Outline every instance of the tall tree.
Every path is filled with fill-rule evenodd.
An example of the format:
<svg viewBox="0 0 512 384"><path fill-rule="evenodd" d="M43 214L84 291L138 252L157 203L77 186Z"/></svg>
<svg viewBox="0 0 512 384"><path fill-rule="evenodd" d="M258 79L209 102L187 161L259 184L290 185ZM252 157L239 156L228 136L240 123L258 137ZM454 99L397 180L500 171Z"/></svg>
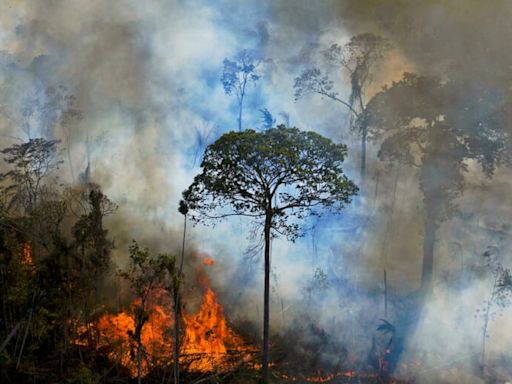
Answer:
<svg viewBox="0 0 512 384"><path fill-rule="evenodd" d="M232 60L226 58L223 63L223 73L220 79L226 94L229 95L235 94L238 105L238 127L239 133L242 129L242 122L243 106L246 93L246 88L249 83L256 83L261 77L257 72L257 70L259 63L254 52L250 50L244 49L237 54Z"/></svg>
<svg viewBox="0 0 512 384"><path fill-rule="evenodd" d="M185 250L187 220L188 208L185 202L181 199L178 210L184 217L182 244L179 268L175 268L175 272L170 282L167 287L167 291L172 295L174 307L174 383L179 384L180 371L179 370L180 344L180 335L181 309L181 283L183 280L183 273Z"/></svg>
<svg viewBox="0 0 512 384"><path fill-rule="evenodd" d="M372 98L357 124L368 127L376 139L381 140L379 158L402 163L418 169L424 209L424 225L423 260L421 280L421 292L427 293L432 286L434 255L437 230L441 222L447 219L456 207L456 199L464 192L464 174L468 171L467 160L473 160L479 163L486 176L491 177L497 166L509 161L508 141L505 129L505 119L509 113L506 98L483 86L474 90L475 84L464 84L453 82L443 82L438 79L425 77L406 73L402 80L386 87ZM478 97L460 97L464 95L481 95Z"/></svg>
<svg viewBox="0 0 512 384"><path fill-rule="evenodd" d="M264 297L262 377L264 383L268 383L269 341L269 317L270 239L282 235L293 241L302 234L298 221L308 214L320 215L323 211L318 208L326 207L332 212L339 212L357 191L357 187L343 173L342 165L346 155L346 145L336 144L314 132L303 132L296 128L289 128L279 126L262 132L250 131L226 133L206 149L202 163L202 171L183 194L184 200L189 208L191 220L202 222L234 216L245 216L253 219L262 226L264 241Z"/></svg>
<svg viewBox="0 0 512 384"><path fill-rule="evenodd" d="M348 99L343 99L335 88L334 82L328 74L324 74L320 68L308 68L295 80L294 84L296 101L306 94L318 94L342 105L347 108L350 114L351 127L355 127L352 123L363 113L366 107L366 98L367 90L373 79L372 73L375 67L384 57L385 53L391 49L391 45L387 39L370 33L353 36L343 47L335 43L323 52L328 63L343 71L350 81L350 93ZM360 169L361 179L364 179L366 168L366 147L368 136L367 126L360 124L357 126L361 140L361 152ZM342 88L341 83L337 88Z"/></svg>

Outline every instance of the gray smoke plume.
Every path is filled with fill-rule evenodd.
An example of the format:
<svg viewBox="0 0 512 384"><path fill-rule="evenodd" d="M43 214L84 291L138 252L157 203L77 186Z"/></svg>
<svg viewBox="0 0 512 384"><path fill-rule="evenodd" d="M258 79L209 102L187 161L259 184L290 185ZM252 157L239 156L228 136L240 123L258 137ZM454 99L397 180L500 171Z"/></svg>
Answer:
<svg viewBox="0 0 512 384"><path fill-rule="evenodd" d="M109 230L117 242L116 260L121 264L132 237L157 250L179 250L182 218L176 211L180 194L198 170L203 147L237 126L232 98L225 95L220 81L223 59L235 55L240 49L255 49L261 59L262 80L249 89L244 119L247 127L260 127L260 109L267 108L279 123L289 120L291 125L319 132L349 145L348 174L357 180L358 139L348 128L348 116L343 108L317 96L294 102L292 81L302 70L321 63L321 51L334 43L343 44L353 35L370 31L388 38L395 46L378 69L370 89L370 96L408 71L464 83L457 101L480 98L479 89L490 89L506 101L510 89L512 53L508 46L512 36L512 3L505 1L485 2L477 0L429 1L332 0L319 2L282 0L265 2L247 1L173 1L31 0L23 1L5 0L0 7L0 139L3 147L36 136L61 139L64 147L63 179L77 183L83 174L101 186L120 207L118 214L109 220ZM400 308L392 303L418 288L421 271L423 228L423 207L417 172L405 166L390 167L376 159L380 143L374 141L369 148L368 178L359 201L340 216L308 221L308 234L294 245L281 239L273 242L272 329L279 334L315 323L349 351L345 356L329 350L322 355L332 366L354 354L364 361L379 319L384 316L383 291L383 269L387 272L391 314ZM501 168L491 180L484 177L475 164L469 163L463 196L457 200L459 210L440 227L435 258L435 293L403 357L402 375L416 375L421 382L480 382L477 372L482 320L474 317L489 293L490 276L483 253L492 246L504 267L510 264L511 171ZM214 230L197 227L188 233L189 249L208 253L219 262L208 271L232 318L260 325L262 275L260 254L246 255L247 246L257 244L259 236L249 236L251 224L236 220L218 225ZM510 377L503 364L512 341L506 330L511 315L506 311L491 322L488 355L499 377ZM333 73L341 97L350 94L349 82L339 73ZM53 92L74 97L72 106L58 102ZM80 111L80 118L62 119L70 109ZM305 341L321 339L316 332L305 331ZM421 363L414 373L408 370L417 360ZM299 321L306 311L313 315L305 321Z"/></svg>

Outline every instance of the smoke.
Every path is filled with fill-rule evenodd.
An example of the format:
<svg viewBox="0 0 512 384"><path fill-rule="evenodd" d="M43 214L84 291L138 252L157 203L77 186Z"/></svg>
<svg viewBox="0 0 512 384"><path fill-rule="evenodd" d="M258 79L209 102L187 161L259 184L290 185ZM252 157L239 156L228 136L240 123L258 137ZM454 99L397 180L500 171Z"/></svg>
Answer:
<svg viewBox="0 0 512 384"><path fill-rule="evenodd" d="M235 103L224 91L219 80L224 59L246 48L258 51L262 79L249 88L244 114L245 127L261 127L260 108L268 108L279 124L289 119L291 125L319 132L349 145L346 172L357 180L359 138L348 131L347 113L341 106L315 96L296 102L293 97L293 80L302 70L320 63L319 52L333 43L342 44L357 33L370 32L387 37L395 47L377 71L368 96L410 71L461 83L456 105L463 107L467 98L479 99L482 89L506 101L510 82L512 4L503 0L490 5L478 0L424 1L335 0L319 2L281 0L261 3L252 1L159 1L155 2L83 0L5 0L0 13L0 128L2 147L38 135L61 139L68 152L63 177L75 183L90 164L91 176L120 207L118 214L109 219L108 227L118 246L115 256L120 263L132 237L158 250L179 250L182 220L176 209L180 195L198 169L203 148L225 132L236 128ZM423 204L416 171L405 166L389 168L377 160L378 142L370 145L368 176L360 198L341 215L307 222L308 234L294 245L280 238L273 242L272 328L283 333L297 325L303 312L316 312L308 319L362 355L368 347L379 317L383 317L383 272L386 268L389 295L401 296L416 290L420 280L423 231ZM419 355L424 369L439 367L439 360L454 360L465 351L478 348L480 329L477 320L468 322L488 293L488 274L480 255L489 246L499 247L504 265L508 265L507 253L510 248L510 171L502 169L490 180L483 177L475 164L470 163L458 214L442 225L436 249L436 279L441 282L409 347L410 355ZM245 250L259 241L259 233L250 231L250 223L236 220L219 224L214 230L200 226L189 231L188 248L210 253L218 262L211 271L214 286L221 292L232 317L260 324L262 280L261 257L247 257ZM52 99L46 90L59 88L76 98L74 105L82 117L63 124L61 117L66 108L40 109ZM511 345L493 325L489 354L497 358ZM318 268L326 274L327 289L308 291ZM444 283L462 275L469 285L461 288ZM475 363L469 354L463 365L465 375ZM336 89L343 98L351 92L347 85ZM34 106L31 116L22 113L26 105ZM441 342L450 340L450 349L438 349ZM342 74L332 74L339 85L343 83ZM303 299L313 294L316 307ZM447 305L454 300L462 304L456 307Z"/></svg>

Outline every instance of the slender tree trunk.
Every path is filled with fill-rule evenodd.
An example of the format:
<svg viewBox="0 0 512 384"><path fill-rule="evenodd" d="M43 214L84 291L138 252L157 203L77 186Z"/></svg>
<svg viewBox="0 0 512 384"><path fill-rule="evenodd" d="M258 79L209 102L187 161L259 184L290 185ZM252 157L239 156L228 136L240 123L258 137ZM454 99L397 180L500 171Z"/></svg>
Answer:
<svg viewBox="0 0 512 384"><path fill-rule="evenodd" d="M179 325L180 309L179 311L180 306L179 293L176 292L174 299L174 384L179 384L179 378L180 374L179 369L179 354L180 348L179 337L179 333L180 323Z"/></svg>
<svg viewBox="0 0 512 384"><path fill-rule="evenodd" d="M142 382L141 376L142 372L142 359L141 357L142 347L140 339L138 342L137 353L137 380L138 384L141 384Z"/></svg>
<svg viewBox="0 0 512 384"><path fill-rule="evenodd" d="M35 304L36 295L37 291L34 291L32 298L32 302L31 307L29 310L29 315L22 342L16 366L16 369L18 369L20 364L23 353L23 352L31 323L32 318Z"/></svg>
<svg viewBox="0 0 512 384"><path fill-rule="evenodd" d="M487 302L486 309L484 315L484 323L482 329L482 339L481 362L481 366L480 368L482 376L485 374L485 365L486 343L486 339L487 339L491 308L495 297L496 289L499 279L496 275L494 278L494 282L491 294Z"/></svg>
<svg viewBox="0 0 512 384"><path fill-rule="evenodd" d="M241 99L240 98L239 107L238 124L238 131L241 132L242 130L242 119L243 101L243 95Z"/></svg>
<svg viewBox="0 0 512 384"><path fill-rule="evenodd" d="M367 128L363 126L361 133L361 159L360 172L361 182L363 183L365 179L366 171L366 162L367 142Z"/></svg>
<svg viewBox="0 0 512 384"><path fill-rule="evenodd" d="M175 288L174 307L174 370L174 384L179 384L179 367L180 345L179 335L180 323L181 310L180 289L181 282L178 282L178 284ZM184 222L182 244L181 257L178 277L181 279L183 270L184 260L185 244L186 236L187 216L188 215L184 214Z"/></svg>
<svg viewBox="0 0 512 384"><path fill-rule="evenodd" d="M3 342L0 346L0 352L2 352L4 348L8 345L9 342L12 338L18 331L19 327L20 329L21 322L18 322L14 327L9 333Z"/></svg>
<svg viewBox="0 0 512 384"><path fill-rule="evenodd" d="M437 227L436 219L437 215L433 212L426 212L427 217L425 221L425 232L423 246L423 258L422 269L421 286L420 290L423 295L427 294L431 291L433 278L434 251L435 247Z"/></svg>
<svg viewBox="0 0 512 384"><path fill-rule="evenodd" d="M265 241L264 250L264 298L263 339L262 375L262 380L263 384L268 384L269 380L269 373L268 369L269 357L269 301L270 269L270 232L272 219L271 202L269 202L269 207L267 210L264 231L264 243Z"/></svg>
<svg viewBox="0 0 512 384"><path fill-rule="evenodd" d="M383 271L383 272L384 294L384 313L385 319L388 319L388 292L387 277L387 273L385 267Z"/></svg>
<svg viewBox="0 0 512 384"><path fill-rule="evenodd" d="M482 340L481 359L481 363L480 370L482 375L485 374L485 362L486 346L486 342L488 330L489 320L489 316L491 305L491 301L489 300L487 304L486 313L485 311L484 320L484 324L482 328Z"/></svg>

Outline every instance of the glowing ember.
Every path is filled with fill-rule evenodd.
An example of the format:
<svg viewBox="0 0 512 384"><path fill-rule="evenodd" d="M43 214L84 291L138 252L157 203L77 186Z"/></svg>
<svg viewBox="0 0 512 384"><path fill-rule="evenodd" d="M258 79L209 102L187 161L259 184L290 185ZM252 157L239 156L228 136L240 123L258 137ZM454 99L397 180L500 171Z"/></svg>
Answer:
<svg viewBox="0 0 512 384"><path fill-rule="evenodd" d="M31 247L29 243L27 242L22 245L20 260L21 264L26 266L33 267L33 261L31 251Z"/></svg>
<svg viewBox="0 0 512 384"><path fill-rule="evenodd" d="M326 373L318 372L316 376L307 376L303 375L297 376L282 374L278 375L283 379L292 382L296 382L319 383L328 383L338 378L344 377L347 378L354 378L358 374L354 371L344 371L342 372L330 373Z"/></svg>
<svg viewBox="0 0 512 384"><path fill-rule="evenodd" d="M203 260L203 264L206 265L211 266L215 264L215 260L212 258L208 256L205 256Z"/></svg>

